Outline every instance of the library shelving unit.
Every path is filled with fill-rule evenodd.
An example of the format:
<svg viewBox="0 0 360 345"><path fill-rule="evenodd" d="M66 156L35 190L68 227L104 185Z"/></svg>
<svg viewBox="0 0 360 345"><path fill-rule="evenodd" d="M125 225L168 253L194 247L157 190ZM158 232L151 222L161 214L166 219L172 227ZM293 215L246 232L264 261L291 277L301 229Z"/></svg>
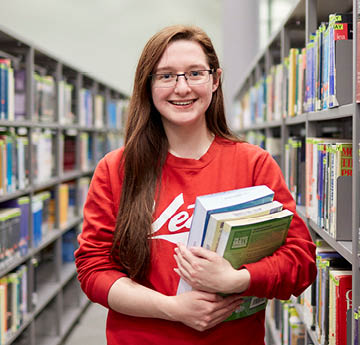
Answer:
<svg viewBox="0 0 360 345"><path fill-rule="evenodd" d="M279 29L269 39L266 45L253 60L244 77L239 83L239 88L234 100L235 105L239 108L236 130L249 141L262 146L276 156L286 179L289 174L289 161L294 160L289 149L290 141L296 138L302 138L303 152L304 157L298 154L295 161L297 166L298 192L294 196L299 214L307 224L316 243L324 243L345 259L345 266L351 274L351 293L347 300L350 311L347 317L347 322L341 326L347 334L347 341L340 344L356 345L360 343L359 327L360 295L359 223L360 205L359 147L360 139L360 110L356 95L359 82L357 60L358 24L358 0L337 1L333 0L299 0L294 2L293 7ZM308 171L306 167L310 160L307 144L313 138L323 138L352 144L352 157L347 162L351 177L337 180L335 235L326 226L309 215L307 175ZM323 331L324 324L318 324L319 318L316 304L321 302L312 300L311 304L312 314L310 320L300 299L292 298L286 308L295 308L297 317L303 325L303 344L328 344L330 335ZM280 302L267 309L267 344L289 344L284 326L284 314L277 311L285 306L284 301ZM336 27L333 23L344 23L343 19L337 20L333 14L349 14L348 20L352 20L353 30L348 38L339 38L330 49L333 38L325 28L343 28L346 26ZM336 80L333 93L338 103L332 101L329 75ZM328 303L323 310L329 314ZM295 55L296 68L291 60ZM315 287L312 296L316 299L316 291ZM332 62L335 72L331 75ZM305 68L301 71L301 60ZM277 74L277 67L283 72ZM303 53L304 58L298 57ZM291 191L291 184L287 179ZM294 315L289 312L288 317ZM332 168L325 165L326 169Z"/></svg>
<svg viewBox="0 0 360 345"><path fill-rule="evenodd" d="M127 96L108 84L55 57L0 26L0 245L0 344L49 345L61 344L86 307L90 304L81 290L77 279L73 253L77 245L76 236L81 229L82 219L82 208L92 174L98 161L105 153L122 144L123 130Z"/></svg>

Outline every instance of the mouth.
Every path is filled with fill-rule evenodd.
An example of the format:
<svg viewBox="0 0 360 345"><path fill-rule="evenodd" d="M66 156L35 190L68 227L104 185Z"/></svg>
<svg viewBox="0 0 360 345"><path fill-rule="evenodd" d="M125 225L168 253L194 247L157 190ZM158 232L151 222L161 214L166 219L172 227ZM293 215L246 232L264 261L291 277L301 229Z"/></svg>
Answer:
<svg viewBox="0 0 360 345"><path fill-rule="evenodd" d="M186 107L190 106L196 102L196 98L195 100L178 101L171 101L171 100L168 102L176 106L181 107Z"/></svg>

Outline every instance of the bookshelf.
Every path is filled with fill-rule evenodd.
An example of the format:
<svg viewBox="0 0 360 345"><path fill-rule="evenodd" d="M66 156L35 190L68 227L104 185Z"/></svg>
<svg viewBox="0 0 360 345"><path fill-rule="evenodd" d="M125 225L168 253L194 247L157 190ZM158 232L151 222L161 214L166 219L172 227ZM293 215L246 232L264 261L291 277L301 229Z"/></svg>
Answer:
<svg viewBox="0 0 360 345"><path fill-rule="evenodd" d="M0 345L40 345L61 344L89 303L79 286L76 274L73 252L77 245L76 238L82 226L82 209L92 174L99 159L111 150L122 145L123 127L125 120L127 96L106 83L55 57L41 49L0 27L0 250Z"/></svg>
<svg viewBox="0 0 360 345"><path fill-rule="evenodd" d="M360 238L359 234L360 194L359 154L360 142L360 109L357 101L357 76L359 72L357 64L357 48L360 33L356 29L356 24L359 20L358 0L299 0L294 2L293 7L279 29L269 39L264 49L258 53L247 70L236 95L234 101L239 112L235 114L238 133L267 149L268 137L280 143L280 149L278 161L286 178L289 174L289 164L292 160L289 145L289 139L301 138L305 156L305 161L298 160L298 179L306 189L301 194L306 198L301 199L298 194L293 195L298 205L298 213L307 223L314 240L324 240L331 248L345 259L352 276L352 287L351 308L347 322L347 344L355 345L359 344L360 294ZM311 151L306 147L311 138L324 138L350 142L352 146L352 158L348 162L351 174L341 186L339 178L333 182L329 175L328 193L330 197L334 182L338 182L336 196L336 212L330 207L328 213L335 212L336 218L344 222L335 224L335 236L325 216L320 216L320 222L311 215L311 203L308 198L311 184L307 185L308 171L306 167ZM324 324L319 324L321 317L310 320L304 305L305 295L299 299L293 298L287 303L294 306L303 327L303 344L325 344L329 341L325 336ZM278 338L284 337L284 330L280 320L283 315L278 310L283 302L275 301L267 315L267 340L270 345L279 343ZM326 32L327 28L337 29L336 20L330 14L349 13L353 23L352 39L338 38L330 55L330 31ZM332 72L331 61L335 61L335 88L332 94L330 77ZM323 150L328 153L327 162L332 162L334 152L329 149ZM313 315L319 306L312 300ZM293 70L292 54L296 54L296 63ZM315 60L317 64L312 71L310 67ZM335 100L329 95L333 95L339 104L331 104ZM331 166L325 165L326 171L331 171ZM302 70L301 59L306 59ZM306 60L313 51L312 60ZM283 74L277 73L277 68L281 69ZM346 240L340 240L341 236L347 236ZM303 47L306 54L301 57ZM310 36L317 31L317 36ZM300 185L295 192L299 193ZM312 91L311 79L314 86Z"/></svg>

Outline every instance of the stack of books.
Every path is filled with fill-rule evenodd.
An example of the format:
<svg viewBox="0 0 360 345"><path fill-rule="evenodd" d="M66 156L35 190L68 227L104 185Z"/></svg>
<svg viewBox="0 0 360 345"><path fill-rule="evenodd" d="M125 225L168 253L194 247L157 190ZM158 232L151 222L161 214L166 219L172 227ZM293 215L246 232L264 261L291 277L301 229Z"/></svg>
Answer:
<svg viewBox="0 0 360 345"><path fill-rule="evenodd" d="M187 247L200 246L216 252L230 262L235 269L239 269L242 265L258 261L264 257L269 256L284 243L293 215L291 211L283 209L283 205L279 202L273 200L274 192L265 185L261 185L196 197L194 213L188 240ZM259 297L243 297L247 300L227 320L231 320L251 315L265 308L267 300ZM177 294L192 290L191 286L180 278Z"/></svg>

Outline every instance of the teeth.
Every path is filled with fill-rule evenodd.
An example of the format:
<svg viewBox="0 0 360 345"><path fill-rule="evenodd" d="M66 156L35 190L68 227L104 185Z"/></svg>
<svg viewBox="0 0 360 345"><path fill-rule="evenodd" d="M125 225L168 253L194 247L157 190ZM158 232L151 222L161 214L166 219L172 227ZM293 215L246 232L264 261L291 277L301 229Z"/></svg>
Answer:
<svg viewBox="0 0 360 345"><path fill-rule="evenodd" d="M188 105L192 103L192 101L181 102L177 102L173 101L172 103L175 105L180 105L181 106Z"/></svg>

